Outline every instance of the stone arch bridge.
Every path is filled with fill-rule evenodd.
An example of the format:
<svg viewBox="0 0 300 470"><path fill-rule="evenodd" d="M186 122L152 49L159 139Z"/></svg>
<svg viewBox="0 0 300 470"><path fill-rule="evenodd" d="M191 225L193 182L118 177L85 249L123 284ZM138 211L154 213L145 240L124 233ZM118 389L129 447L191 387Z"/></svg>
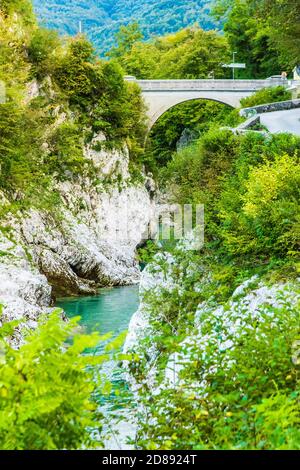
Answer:
<svg viewBox="0 0 300 470"><path fill-rule="evenodd" d="M292 86L291 81L279 78L274 78L263 80L200 80L138 80L133 77L127 76L124 80L136 82L140 86L146 104L148 109L149 127L150 130L157 120L167 111L178 104L188 101L198 99L205 99L212 100L226 104L234 108L240 107L240 100L263 88L281 85L288 87Z"/></svg>

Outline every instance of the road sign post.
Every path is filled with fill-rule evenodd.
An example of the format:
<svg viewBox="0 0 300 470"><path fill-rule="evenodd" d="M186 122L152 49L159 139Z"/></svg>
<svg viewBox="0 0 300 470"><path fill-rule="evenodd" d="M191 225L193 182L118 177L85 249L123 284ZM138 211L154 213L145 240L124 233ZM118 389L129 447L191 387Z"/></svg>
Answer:
<svg viewBox="0 0 300 470"><path fill-rule="evenodd" d="M233 52L233 62L229 64L223 64L222 67L225 68L231 68L232 70L232 79L235 80L235 70L238 69L244 69L246 68L246 64L244 63L236 63L235 60L235 56L236 52Z"/></svg>

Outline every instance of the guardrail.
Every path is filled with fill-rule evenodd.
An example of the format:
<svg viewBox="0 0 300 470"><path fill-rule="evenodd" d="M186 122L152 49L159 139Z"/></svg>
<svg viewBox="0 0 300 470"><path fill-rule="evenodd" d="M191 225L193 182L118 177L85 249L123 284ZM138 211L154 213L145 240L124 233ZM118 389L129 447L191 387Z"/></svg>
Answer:
<svg viewBox="0 0 300 470"><path fill-rule="evenodd" d="M242 109L239 115L247 117L252 116L257 114L261 114L270 112L279 111L289 110L293 109L300 108L300 99L297 99L293 100L283 101L281 102L269 103L252 107Z"/></svg>

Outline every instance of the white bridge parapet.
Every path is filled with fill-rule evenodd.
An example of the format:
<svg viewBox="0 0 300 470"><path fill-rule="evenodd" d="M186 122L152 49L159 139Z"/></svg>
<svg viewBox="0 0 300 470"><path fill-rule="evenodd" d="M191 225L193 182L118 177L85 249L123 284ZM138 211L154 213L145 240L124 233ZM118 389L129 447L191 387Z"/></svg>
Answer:
<svg viewBox="0 0 300 470"><path fill-rule="evenodd" d="M202 80L136 80L143 92L156 91L204 91L208 90L229 91L256 91L267 87L285 85L286 81L280 80L211 80Z"/></svg>
<svg viewBox="0 0 300 470"><path fill-rule="evenodd" d="M124 80L136 82L140 87L148 110L147 112L149 120L149 130L153 126L158 119L167 111L178 104L188 101L202 99L211 100L223 103L235 108L239 108L241 99L249 96L260 89L277 86L284 86L288 88L293 86L293 81L278 78L262 80L223 80L204 79L194 80L138 80L134 77L128 76Z"/></svg>

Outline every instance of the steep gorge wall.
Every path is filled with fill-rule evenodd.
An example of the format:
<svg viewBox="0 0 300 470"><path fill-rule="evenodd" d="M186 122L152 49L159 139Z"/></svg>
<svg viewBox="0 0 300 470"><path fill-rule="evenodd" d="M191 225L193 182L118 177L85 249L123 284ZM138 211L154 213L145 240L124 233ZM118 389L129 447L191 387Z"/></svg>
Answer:
<svg viewBox="0 0 300 470"><path fill-rule="evenodd" d="M99 135L83 150L86 158L92 159L101 184L97 185L87 178L81 180L59 183L57 187L61 196L62 206L58 208L58 214L34 210L13 218L6 223L10 228L9 235L0 234L0 304L4 306L2 321L8 321L14 319L24 319L27 327L34 328L39 315L48 312L56 296L72 295L95 294L100 286L130 285L139 281L140 273L135 251L155 213L154 184L151 179L144 177L144 182L132 183L128 169L129 157L126 149L116 151L94 150L94 143L104 139ZM17 345L22 338L22 333L14 339Z"/></svg>

